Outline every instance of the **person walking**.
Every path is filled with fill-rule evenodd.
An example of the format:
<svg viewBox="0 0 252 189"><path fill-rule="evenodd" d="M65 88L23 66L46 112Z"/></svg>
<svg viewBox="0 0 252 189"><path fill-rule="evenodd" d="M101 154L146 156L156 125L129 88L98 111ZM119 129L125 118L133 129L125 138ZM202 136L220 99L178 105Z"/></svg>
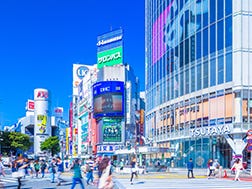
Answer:
<svg viewBox="0 0 252 189"><path fill-rule="evenodd" d="M193 172L194 165L191 157L187 164L188 174L187 173L188 178L193 178L195 178ZM191 173L191 177L190 177L190 173Z"/></svg>
<svg viewBox="0 0 252 189"><path fill-rule="evenodd" d="M81 186L82 189L84 189L84 185L82 181L81 169L80 164L80 159L76 158L78 159L75 159L73 164L71 168L72 170L73 168L73 173L72 184L71 189L74 189L76 184L78 183L76 182L79 182Z"/></svg>
<svg viewBox="0 0 252 189"><path fill-rule="evenodd" d="M40 169L40 165L38 160L35 160L34 167L36 175L36 178L38 178Z"/></svg>
<svg viewBox="0 0 252 189"><path fill-rule="evenodd" d="M56 166L58 167L57 170L57 178L56 176L57 180L57 186L60 186L61 184L61 180L62 182L61 176L64 170L64 167L63 162L59 156L56 158Z"/></svg>
<svg viewBox="0 0 252 189"><path fill-rule="evenodd" d="M213 160L212 159L209 159L207 164L208 170L208 179L210 179L210 176L211 178L213 171L214 173Z"/></svg>
<svg viewBox="0 0 252 189"><path fill-rule="evenodd" d="M50 163L49 166L48 170L50 174L50 177L51 183L54 183L56 170L55 168L56 166L56 160L57 159L53 158Z"/></svg>
<svg viewBox="0 0 252 189"><path fill-rule="evenodd" d="M6 176L4 168L5 168L2 162L2 158L0 158L0 175L3 175L4 178Z"/></svg>
<svg viewBox="0 0 252 189"><path fill-rule="evenodd" d="M124 167L124 163L122 158L120 161L120 171L122 172Z"/></svg>
<svg viewBox="0 0 252 189"><path fill-rule="evenodd" d="M131 162L131 179L130 180L132 186L133 184L133 180L135 174L135 177L138 177L137 172L137 166L136 157L133 157L133 158Z"/></svg>
<svg viewBox="0 0 252 189"><path fill-rule="evenodd" d="M87 175L86 174L87 180L86 182L88 183L86 184L89 185L90 180L93 185L94 177L93 176L94 162L92 159L92 156L90 156L86 163L87 171L86 169Z"/></svg>
<svg viewBox="0 0 252 189"><path fill-rule="evenodd" d="M243 165L240 159L238 157L231 168L232 169L230 170L235 169L236 175L235 174L235 179L233 180L237 181L240 181L240 174L241 170L245 169L243 167Z"/></svg>
<svg viewBox="0 0 252 189"><path fill-rule="evenodd" d="M47 166L46 162L44 161L46 160L42 160L40 167L41 167L41 174L43 179L45 175L45 170Z"/></svg>
<svg viewBox="0 0 252 189"><path fill-rule="evenodd" d="M101 161L99 168L101 172L101 174L99 178L98 189L111 189L113 188L112 173L112 169L110 159L108 157L104 157Z"/></svg>

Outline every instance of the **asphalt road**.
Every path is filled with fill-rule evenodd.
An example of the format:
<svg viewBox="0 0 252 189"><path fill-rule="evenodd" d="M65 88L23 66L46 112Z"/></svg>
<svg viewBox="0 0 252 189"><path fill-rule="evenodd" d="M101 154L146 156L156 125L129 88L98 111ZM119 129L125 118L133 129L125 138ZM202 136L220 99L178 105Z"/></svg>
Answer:
<svg viewBox="0 0 252 189"><path fill-rule="evenodd" d="M120 183L119 184L120 189L173 189L251 189L252 187L252 182L239 181L241 182L231 180L219 179L209 179L205 178L193 179L173 179L175 178L169 179L143 179L139 178L134 180L133 185L131 185L129 179L118 179L115 181Z"/></svg>

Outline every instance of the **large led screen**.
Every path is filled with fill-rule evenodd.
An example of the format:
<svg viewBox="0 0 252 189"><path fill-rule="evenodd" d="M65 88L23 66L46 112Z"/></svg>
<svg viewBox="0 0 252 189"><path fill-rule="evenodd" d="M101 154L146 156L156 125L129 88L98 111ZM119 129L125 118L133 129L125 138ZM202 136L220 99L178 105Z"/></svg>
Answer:
<svg viewBox="0 0 252 189"><path fill-rule="evenodd" d="M94 99L93 97L94 106L93 104L94 110L94 116L97 117L103 117L107 116L111 117L118 116L123 116L124 110L124 82L111 81L107 82L99 82L93 85L93 93Z"/></svg>

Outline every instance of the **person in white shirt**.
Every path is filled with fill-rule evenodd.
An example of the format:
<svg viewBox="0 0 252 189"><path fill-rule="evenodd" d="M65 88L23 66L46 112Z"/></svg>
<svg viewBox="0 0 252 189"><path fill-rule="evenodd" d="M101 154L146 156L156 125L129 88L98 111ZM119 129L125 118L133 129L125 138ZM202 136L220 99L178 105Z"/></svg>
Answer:
<svg viewBox="0 0 252 189"><path fill-rule="evenodd" d="M233 180L238 181L240 181L240 178L239 178L241 170L245 169L243 167L243 165L240 159L238 158L237 158L232 167L231 170L234 168L235 168L236 176L235 174L235 179Z"/></svg>
<svg viewBox="0 0 252 189"><path fill-rule="evenodd" d="M0 174L4 176L5 177L6 173L5 175L4 166L1 158L0 161Z"/></svg>

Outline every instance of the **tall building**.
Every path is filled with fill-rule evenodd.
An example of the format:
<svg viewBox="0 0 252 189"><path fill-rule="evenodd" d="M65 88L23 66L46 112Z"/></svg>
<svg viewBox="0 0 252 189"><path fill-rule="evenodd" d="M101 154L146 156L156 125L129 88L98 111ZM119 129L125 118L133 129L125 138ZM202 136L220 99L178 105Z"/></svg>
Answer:
<svg viewBox="0 0 252 189"><path fill-rule="evenodd" d="M94 116L98 125L98 136L97 153L102 155L105 154L110 155L123 147L126 142L132 143L132 146L136 141L136 122L135 118L136 112L140 108L139 101L139 82L137 77L135 76L134 71L129 65L124 62L123 45L123 30L121 29L108 32L97 37L97 68L99 69L97 83L93 84L94 112Z"/></svg>
<svg viewBox="0 0 252 189"><path fill-rule="evenodd" d="M252 126L252 77L250 77L252 70L252 39L249 35L252 31L252 2L248 1L228 0L172 0L158 1L146 0L146 24L146 37L145 41L146 49L146 62L145 66L146 84L146 133L149 138L153 138L154 145L173 148L175 153L157 153L154 158L171 163L175 166L184 166L184 162L189 158L193 158L197 167L205 167L206 163L209 158L219 159L221 164L225 167L229 166L232 158L241 157L245 162L249 157L246 148L246 133Z"/></svg>
<svg viewBox="0 0 252 189"><path fill-rule="evenodd" d="M96 134L92 134L92 133L96 133L95 131L97 126L94 120L92 111L93 109L93 99L92 86L97 80L97 64L96 64L92 66L88 65L82 65L82 67L86 70L80 83L78 89L78 155L82 156L82 157L88 154L92 154L93 150L94 152L96 148Z"/></svg>

